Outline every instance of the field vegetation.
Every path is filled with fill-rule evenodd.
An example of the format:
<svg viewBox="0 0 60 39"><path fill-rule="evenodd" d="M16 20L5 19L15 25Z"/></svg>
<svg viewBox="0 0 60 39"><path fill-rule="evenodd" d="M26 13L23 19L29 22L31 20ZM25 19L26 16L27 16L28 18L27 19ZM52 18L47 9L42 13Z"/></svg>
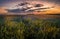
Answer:
<svg viewBox="0 0 60 39"><path fill-rule="evenodd" d="M25 18L19 17L15 17L8 19L10 18L6 18L0 17L0 39L60 39L60 20L56 20L58 19L54 20L56 19L51 20L37 19Z"/></svg>

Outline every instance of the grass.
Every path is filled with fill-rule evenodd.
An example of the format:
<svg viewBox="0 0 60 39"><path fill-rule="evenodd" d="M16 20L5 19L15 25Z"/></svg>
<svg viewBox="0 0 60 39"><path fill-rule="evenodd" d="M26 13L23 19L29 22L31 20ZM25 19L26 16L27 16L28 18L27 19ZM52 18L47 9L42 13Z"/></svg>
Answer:
<svg viewBox="0 0 60 39"><path fill-rule="evenodd" d="M12 18L11 16L10 20L8 16L8 18L0 17L0 39L60 39L60 20L57 20L53 19L55 20L50 20L38 19L36 18L37 19L27 18L26 19L22 17L14 17Z"/></svg>

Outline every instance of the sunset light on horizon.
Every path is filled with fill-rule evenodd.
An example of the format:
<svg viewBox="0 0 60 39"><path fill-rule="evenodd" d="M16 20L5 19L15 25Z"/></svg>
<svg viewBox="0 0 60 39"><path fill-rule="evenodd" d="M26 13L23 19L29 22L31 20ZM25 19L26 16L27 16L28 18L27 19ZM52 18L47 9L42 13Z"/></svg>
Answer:
<svg viewBox="0 0 60 39"><path fill-rule="evenodd" d="M59 4L56 4L53 2L53 3L52 2L47 2L47 1L26 1L27 3L30 3L29 5L19 6L17 8L16 5L18 5L21 1L20 2L19 1L16 2L16 1L13 2L12 0L11 2L8 3L8 2L4 4L2 2L1 5L0 5L1 7L0 7L0 14L5 14L5 13L12 13L8 11L9 8L13 9L16 8L17 9L19 8L20 9L23 9L19 7L23 7L23 8L26 8L27 7L28 8L29 6L33 8L27 9L26 11L27 11L31 9L32 10L34 11L32 12L33 14L60 14L60 5ZM39 7L34 7L36 4L44 5ZM25 11L22 11L23 14ZM31 11L27 12L28 13ZM38 8L40 8L39 10ZM12 12L13 14L14 12ZM21 12L19 12L20 14ZM24 1L24 2L26 2ZM41 8L43 8L41 9ZM33 9L34 9L34 10ZM36 9L36 10L35 10Z"/></svg>

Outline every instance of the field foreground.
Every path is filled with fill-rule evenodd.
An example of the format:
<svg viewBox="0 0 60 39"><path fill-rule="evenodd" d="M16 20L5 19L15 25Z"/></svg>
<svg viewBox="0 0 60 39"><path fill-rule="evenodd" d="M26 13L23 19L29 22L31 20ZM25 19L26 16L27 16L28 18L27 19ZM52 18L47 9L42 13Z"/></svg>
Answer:
<svg viewBox="0 0 60 39"><path fill-rule="evenodd" d="M51 18L46 17L46 18L42 19L42 17L40 16L41 18L38 17L38 16L34 16L34 17L33 16L0 16L0 39L60 39L60 19L56 19L55 16L51 16ZM43 16L44 18L45 16ZM48 18L48 19L47 18Z"/></svg>

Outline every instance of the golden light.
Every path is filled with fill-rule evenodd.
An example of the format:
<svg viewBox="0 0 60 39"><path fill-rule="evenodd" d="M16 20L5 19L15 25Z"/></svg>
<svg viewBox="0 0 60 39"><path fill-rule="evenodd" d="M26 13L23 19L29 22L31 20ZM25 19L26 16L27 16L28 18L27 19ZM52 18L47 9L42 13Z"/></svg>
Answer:
<svg viewBox="0 0 60 39"><path fill-rule="evenodd" d="M0 14L4 14L8 12L8 11L5 10L5 7L0 7Z"/></svg>

